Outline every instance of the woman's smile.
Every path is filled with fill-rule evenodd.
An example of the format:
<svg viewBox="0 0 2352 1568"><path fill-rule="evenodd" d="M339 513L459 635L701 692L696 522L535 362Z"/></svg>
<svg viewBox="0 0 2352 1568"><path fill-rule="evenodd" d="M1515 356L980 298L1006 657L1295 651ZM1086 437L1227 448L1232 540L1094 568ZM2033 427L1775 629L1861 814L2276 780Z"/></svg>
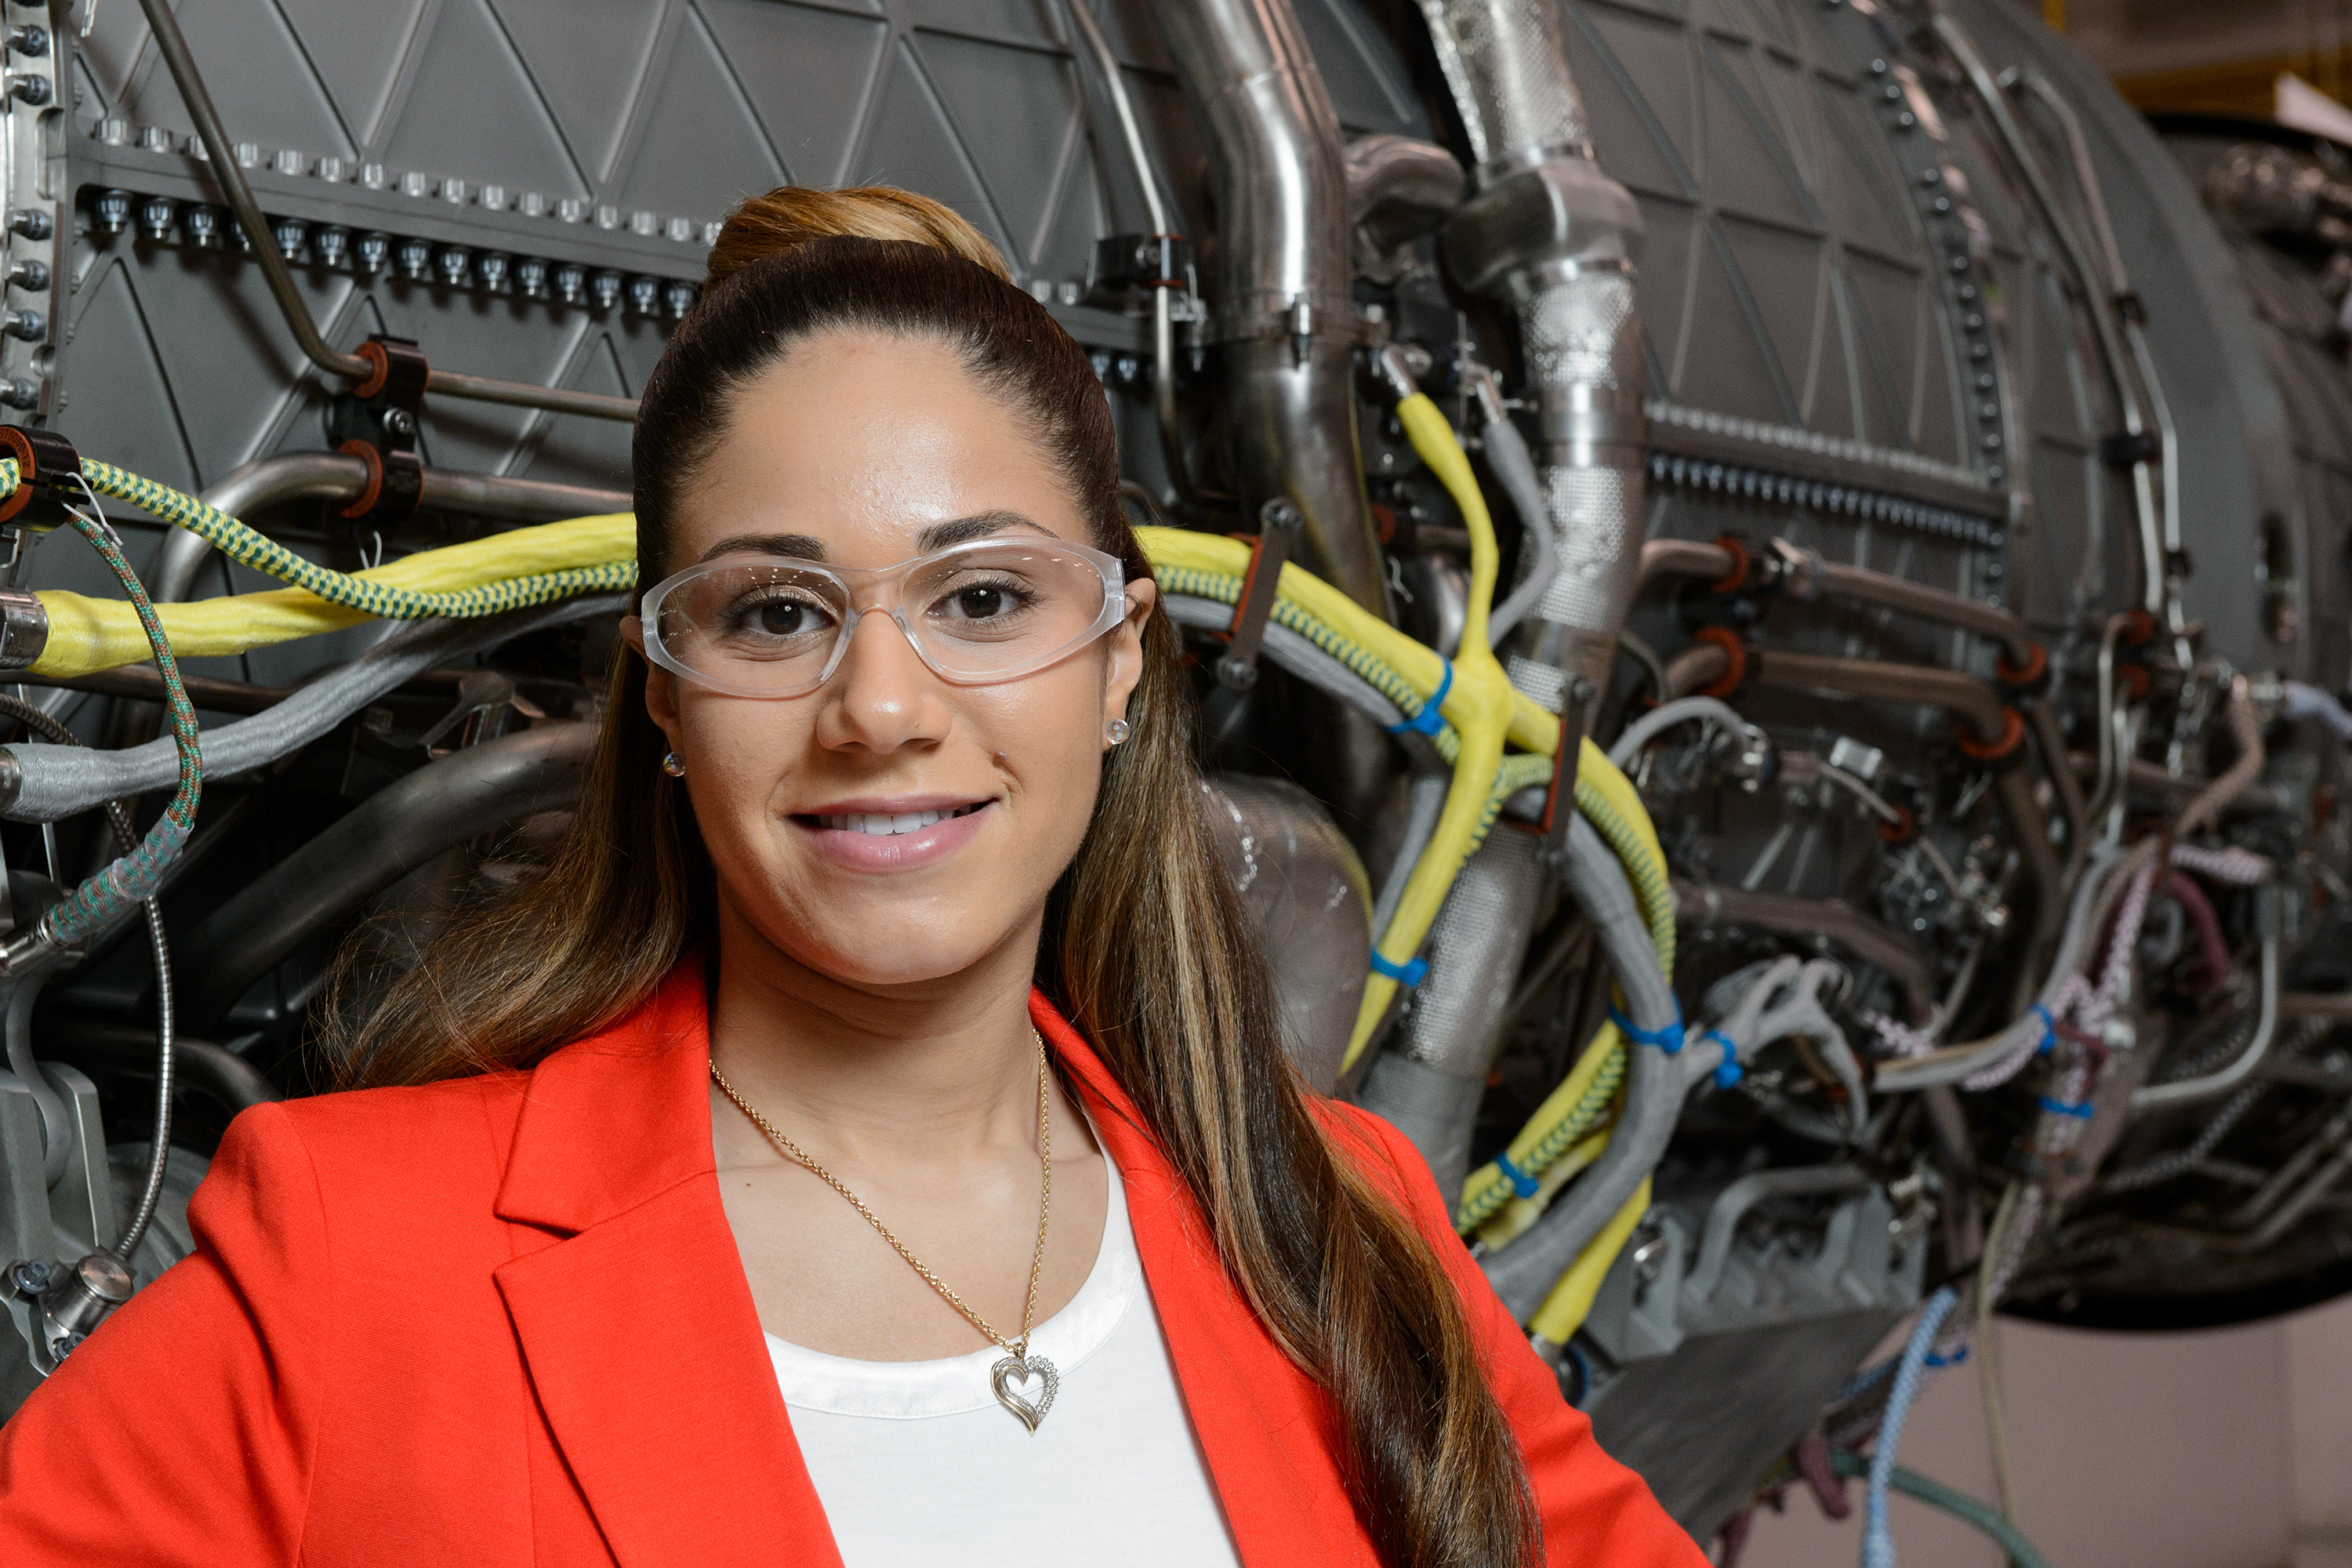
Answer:
<svg viewBox="0 0 2352 1568"><path fill-rule="evenodd" d="M888 874L931 867L949 858L981 834L993 815L994 800L930 795L874 798L832 803L816 812L793 815L787 818L797 838L821 858L841 868L862 873Z"/></svg>

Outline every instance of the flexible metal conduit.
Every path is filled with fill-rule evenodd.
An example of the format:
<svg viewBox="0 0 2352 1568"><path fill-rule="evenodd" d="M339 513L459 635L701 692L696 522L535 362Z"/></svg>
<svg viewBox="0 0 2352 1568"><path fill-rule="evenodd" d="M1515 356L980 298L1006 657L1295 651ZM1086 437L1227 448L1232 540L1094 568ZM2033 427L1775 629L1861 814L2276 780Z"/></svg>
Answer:
<svg viewBox="0 0 2352 1568"><path fill-rule="evenodd" d="M1244 516L1255 519L1265 501L1287 497L1305 519L1302 561L1360 605L1388 619L1387 588L1362 473L1352 379L1356 329L1350 292L1348 192L1340 128L1327 89L1287 0L1151 0L1184 94L1204 134L1220 223L1216 258L1217 296L1211 321Z"/></svg>
<svg viewBox="0 0 2352 1568"><path fill-rule="evenodd" d="M358 709L421 672L534 631L596 615L618 615L627 605L626 595L603 595L472 620L420 622L257 716L203 731L200 742L206 775L217 781L265 765L323 735ZM177 776L177 756L169 737L123 751L97 752L62 746L30 744L0 749L0 816L17 821L59 821L110 799L163 788Z"/></svg>
<svg viewBox="0 0 2352 1568"><path fill-rule="evenodd" d="M335 349L320 335L239 163L225 125L198 69L170 0L141 0L141 5L165 64L205 144L211 169L249 242L278 307L305 356L321 371L352 382L364 381L374 373L370 360ZM636 417L636 400L515 383L436 369L427 375L426 391L474 400L631 422Z"/></svg>
<svg viewBox="0 0 2352 1568"><path fill-rule="evenodd" d="M306 942L333 929L369 898L448 848L496 827L572 804L596 738L596 725L558 722L486 742L434 762L377 792L207 916L182 943L185 1013L192 1026L206 1030L218 1022L254 983Z"/></svg>
<svg viewBox="0 0 2352 1568"><path fill-rule="evenodd" d="M2258 1012L2253 1033L2238 1057L2217 1071L2183 1080L2139 1087L2131 1093L2130 1108L2134 1112L2200 1102L2226 1094L2251 1075L2265 1057L2274 1038L2281 1008L2281 910L2279 889L2273 886L2257 889L2256 898L2260 942Z"/></svg>
<svg viewBox="0 0 2352 1568"><path fill-rule="evenodd" d="M503 476L426 468L420 502L423 507L505 521L540 522L628 511L634 504L629 494ZM339 452L299 452L257 459L237 468L202 493L203 501L239 520L266 507L298 500L352 500L363 492L368 479L362 458ZM151 598L154 603L184 602L193 595L198 573L215 552L211 542L187 530L174 528L164 536L152 576Z"/></svg>

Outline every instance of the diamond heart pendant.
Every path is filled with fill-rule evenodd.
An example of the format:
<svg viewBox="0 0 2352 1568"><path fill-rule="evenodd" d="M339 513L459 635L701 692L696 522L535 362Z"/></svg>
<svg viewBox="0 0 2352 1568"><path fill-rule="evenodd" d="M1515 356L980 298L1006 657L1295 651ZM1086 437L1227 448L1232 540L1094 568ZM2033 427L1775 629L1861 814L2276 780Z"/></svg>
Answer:
<svg viewBox="0 0 2352 1568"><path fill-rule="evenodd" d="M1049 1411L1058 1390L1058 1373L1050 1360L1036 1354L1024 1359L1009 1353L994 1364L990 1379L996 1399L1034 1434ZM1042 1380L1042 1392L1033 1398L1014 1390L1014 1381L1024 1386L1034 1381Z"/></svg>

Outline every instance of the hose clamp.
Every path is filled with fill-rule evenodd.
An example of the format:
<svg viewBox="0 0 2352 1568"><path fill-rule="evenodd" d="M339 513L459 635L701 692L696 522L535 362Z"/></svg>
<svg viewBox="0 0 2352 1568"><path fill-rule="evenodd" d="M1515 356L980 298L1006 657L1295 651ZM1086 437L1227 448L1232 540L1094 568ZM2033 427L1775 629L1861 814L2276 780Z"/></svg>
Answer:
<svg viewBox="0 0 2352 1568"><path fill-rule="evenodd" d="M13 458L18 465L18 485L0 504L0 527L47 531L65 522L67 505L79 499L82 462L73 444L53 431L14 425L0 426L0 457Z"/></svg>
<svg viewBox="0 0 2352 1568"><path fill-rule="evenodd" d="M49 626L46 607L35 593L21 588L0 589L0 669L23 669L34 664L45 649Z"/></svg>
<svg viewBox="0 0 2352 1568"><path fill-rule="evenodd" d="M361 345L356 353L372 366L369 374L330 408L329 431L341 453L360 458L368 474L360 496L339 510L356 534L362 529L382 534L403 523L417 510L423 489L423 463L416 448L429 371L428 360L411 340L376 333Z"/></svg>

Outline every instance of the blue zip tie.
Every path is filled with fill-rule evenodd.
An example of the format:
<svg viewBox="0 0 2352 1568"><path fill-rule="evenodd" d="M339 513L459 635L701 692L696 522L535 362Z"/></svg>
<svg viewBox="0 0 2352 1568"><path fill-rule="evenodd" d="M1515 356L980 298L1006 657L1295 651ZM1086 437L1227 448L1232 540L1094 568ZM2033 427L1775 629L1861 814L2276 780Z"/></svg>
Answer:
<svg viewBox="0 0 2352 1568"><path fill-rule="evenodd" d="M2064 1102L2047 1096L2038 1097L2037 1104L2046 1112L2088 1121L2094 1116L2094 1106L2090 1101Z"/></svg>
<svg viewBox="0 0 2352 1568"><path fill-rule="evenodd" d="M1402 964L1393 963L1375 948L1370 954L1370 965L1374 973L1393 980L1409 988L1416 986L1425 978L1428 969L1427 960L1417 956Z"/></svg>
<svg viewBox="0 0 2352 1568"><path fill-rule="evenodd" d="M2054 1019L2047 1006L2036 1003L2028 1010L2043 1023L2043 1033L2035 1055L2045 1056L2051 1054L2054 1047L2056 1026Z"/></svg>
<svg viewBox="0 0 2352 1568"><path fill-rule="evenodd" d="M1625 1037L1640 1043L1657 1046L1668 1056L1676 1055L1685 1044L1685 1025L1678 1014L1673 1022L1655 1030L1644 1030L1636 1026L1620 1008L1611 1005L1607 1016Z"/></svg>
<svg viewBox="0 0 2352 1568"><path fill-rule="evenodd" d="M1434 694L1425 701L1416 715L1397 724L1386 727L1389 733L1397 734L1412 731L1433 737L1439 733L1444 723L1441 711L1442 705L1450 689L1454 676L1452 663L1442 659L1443 672L1441 681Z"/></svg>
<svg viewBox="0 0 2352 1568"><path fill-rule="evenodd" d="M1930 1353L1925 1359L1925 1366L1939 1369L1963 1363L1969 1359L1969 1346L1963 1344L1949 1356Z"/></svg>
<svg viewBox="0 0 2352 1568"><path fill-rule="evenodd" d="M1714 1070L1713 1079L1717 1089L1727 1089L1736 1086L1744 1078L1744 1071L1738 1058L1736 1047L1731 1040L1719 1030L1709 1028L1698 1037L1701 1043L1710 1040L1719 1042L1723 1049L1723 1058Z"/></svg>
<svg viewBox="0 0 2352 1568"><path fill-rule="evenodd" d="M1533 1199L1540 1190L1538 1182L1518 1168L1505 1152L1496 1154L1494 1163L1500 1173L1507 1180L1517 1195L1522 1199Z"/></svg>

